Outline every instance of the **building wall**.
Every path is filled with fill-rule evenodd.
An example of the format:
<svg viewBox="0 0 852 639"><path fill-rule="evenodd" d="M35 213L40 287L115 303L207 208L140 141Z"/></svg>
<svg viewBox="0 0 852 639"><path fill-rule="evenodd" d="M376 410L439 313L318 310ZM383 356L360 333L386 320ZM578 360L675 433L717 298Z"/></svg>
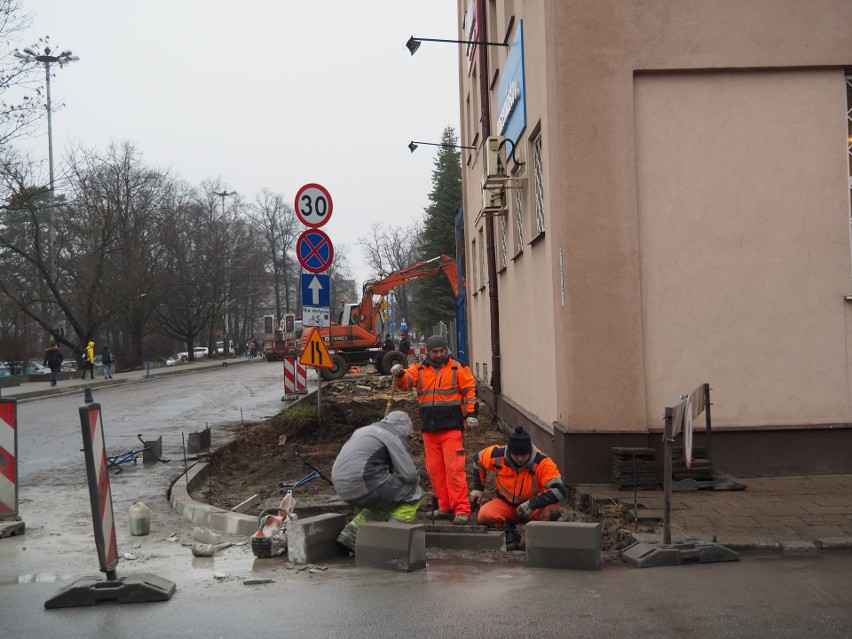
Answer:
<svg viewBox="0 0 852 639"><path fill-rule="evenodd" d="M559 1L487 1L498 22L487 39L502 38L513 14L513 30L524 19L527 127L518 143L529 168L529 137L539 129L543 135L546 232L498 275L504 398L542 430L537 441L551 446L581 460L585 443L594 439L596 474L605 463L600 435L612 446L662 427L663 408L702 382L714 387L714 428L764 428L823 425L845 428L852 424L848 359L850 268L844 70L852 67L852 4L845 0L731 0ZM478 85L461 63L463 143L478 143ZM490 359L487 292L470 305L473 360ZM463 176L469 244L476 235L482 155L476 152ZM489 79L497 85L503 49L493 48ZM531 308L554 319L538 323L526 343ZM496 118L496 96L492 90L492 124ZM460 17L469 4L460 0Z"/></svg>

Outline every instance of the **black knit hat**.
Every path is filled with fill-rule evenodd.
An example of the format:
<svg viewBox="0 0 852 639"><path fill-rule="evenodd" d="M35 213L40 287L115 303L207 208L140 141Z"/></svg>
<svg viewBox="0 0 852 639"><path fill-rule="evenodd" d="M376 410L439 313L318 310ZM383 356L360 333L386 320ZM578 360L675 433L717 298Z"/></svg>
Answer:
<svg viewBox="0 0 852 639"><path fill-rule="evenodd" d="M448 342L443 336L439 335L433 335L427 340L426 347L427 352L435 348L441 347L448 348L449 346Z"/></svg>
<svg viewBox="0 0 852 639"><path fill-rule="evenodd" d="M509 434L508 445L508 452L519 455L530 454L532 451L532 446L530 437L528 433L524 431L523 427L518 426L513 433Z"/></svg>

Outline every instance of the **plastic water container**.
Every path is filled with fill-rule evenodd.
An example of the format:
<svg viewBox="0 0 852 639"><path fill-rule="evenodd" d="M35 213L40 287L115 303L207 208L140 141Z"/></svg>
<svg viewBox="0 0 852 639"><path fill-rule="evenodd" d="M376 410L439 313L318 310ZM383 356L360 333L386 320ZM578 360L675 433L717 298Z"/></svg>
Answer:
<svg viewBox="0 0 852 639"><path fill-rule="evenodd" d="M147 535L150 533L150 509L142 502L137 502L129 508L129 526L130 534L138 536Z"/></svg>

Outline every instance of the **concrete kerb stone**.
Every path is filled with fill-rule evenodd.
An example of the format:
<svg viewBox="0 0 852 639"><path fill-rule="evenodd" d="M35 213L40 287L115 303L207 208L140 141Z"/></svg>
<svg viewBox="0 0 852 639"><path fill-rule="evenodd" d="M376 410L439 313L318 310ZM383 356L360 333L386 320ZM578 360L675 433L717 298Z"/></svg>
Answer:
<svg viewBox="0 0 852 639"><path fill-rule="evenodd" d="M205 527L227 533L245 536L253 534L257 529L258 517L228 511L214 506L198 502L191 497L190 493L208 479L209 465L205 462L199 462L194 465L172 485L169 498L172 509L199 527Z"/></svg>
<svg viewBox="0 0 852 639"><path fill-rule="evenodd" d="M356 543L355 562L357 567L375 568L408 572L426 568L426 527L421 524L414 525L392 522L367 522L359 525Z"/></svg>
<svg viewBox="0 0 852 639"><path fill-rule="evenodd" d="M842 536L840 537L828 537L815 540L814 544L822 551L841 550L852 550L852 537L846 537Z"/></svg>
<svg viewBox="0 0 852 639"><path fill-rule="evenodd" d="M543 568L561 568L585 570L599 570L602 565L601 553L602 547L601 523L555 522L540 522L534 521L526 524L526 546L528 566Z"/></svg>
<svg viewBox="0 0 852 639"><path fill-rule="evenodd" d="M347 553L346 549L335 541L337 537L346 524L346 517L341 514L329 513L292 521L288 524L287 531L288 561L295 563L303 564L320 562ZM359 539L361 534L359 525Z"/></svg>

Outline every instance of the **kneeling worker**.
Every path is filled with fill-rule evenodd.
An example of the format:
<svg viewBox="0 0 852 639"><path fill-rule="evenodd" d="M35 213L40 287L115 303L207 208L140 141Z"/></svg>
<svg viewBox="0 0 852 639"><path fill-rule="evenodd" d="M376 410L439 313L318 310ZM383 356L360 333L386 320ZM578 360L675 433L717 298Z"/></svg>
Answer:
<svg viewBox="0 0 852 639"><path fill-rule="evenodd" d="M559 503L567 497L567 491L557 467L552 459L532 445L530 437L520 426L509 437L507 446L493 445L475 454L472 482L473 488L469 494L471 504L479 504L482 500L484 485L488 472L495 472L495 498L481 505L478 516L478 524L501 528L505 524L514 524L531 520L556 520L562 513Z"/></svg>
<svg viewBox="0 0 852 639"><path fill-rule="evenodd" d="M412 523L423 496L423 492L419 485L420 477L418 466L411 452L408 441L412 434L412 423L410 417L402 411L393 411L381 421L357 429L343 446L332 467L332 480L338 496L351 505L361 509L337 537L337 542L354 552L359 523L370 521L395 521L403 523Z"/></svg>

